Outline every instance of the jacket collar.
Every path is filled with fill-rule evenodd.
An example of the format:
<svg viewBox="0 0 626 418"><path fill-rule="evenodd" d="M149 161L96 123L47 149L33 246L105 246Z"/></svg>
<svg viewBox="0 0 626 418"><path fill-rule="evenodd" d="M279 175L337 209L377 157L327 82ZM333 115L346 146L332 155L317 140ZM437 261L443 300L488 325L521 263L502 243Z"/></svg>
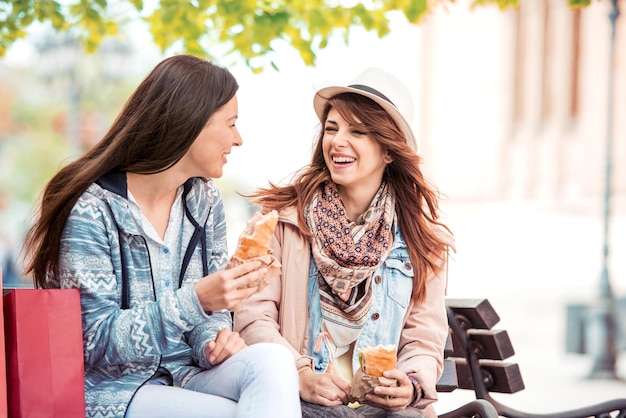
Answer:
<svg viewBox="0 0 626 418"><path fill-rule="evenodd" d="M133 227L134 223L130 221L131 216L129 208L127 179L126 172L116 170L105 174L95 182L101 189L100 194L109 204L118 224L132 234L137 234L140 232ZM190 178L185 182L183 196L186 210L185 215L196 224L203 225L206 223L212 206L214 202L214 194L210 186L203 179L197 178Z"/></svg>
<svg viewBox="0 0 626 418"><path fill-rule="evenodd" d="M116 194L122 197L127 200L128 198L127 189L128 191L126 173L122 171L111 171L100 178L95 182L99 185L104 189Z"/></svg>

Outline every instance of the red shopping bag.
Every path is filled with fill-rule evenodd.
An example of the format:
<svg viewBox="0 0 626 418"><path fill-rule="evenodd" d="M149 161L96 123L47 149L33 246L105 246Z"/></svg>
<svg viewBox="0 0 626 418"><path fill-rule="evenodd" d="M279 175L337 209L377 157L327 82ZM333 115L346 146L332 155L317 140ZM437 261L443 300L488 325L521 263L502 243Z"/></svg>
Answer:
<svg viewBox="0 0 626 418"><path fill-rule="evenodd" d="M84 371L81 314L79 289L15 289L4 295L4 306L6 341L8 395L8 410L11 418L38 417L55 417L60 418L85 417Z"/></svg>
<svg viewBox="0 0 626 418"><path fill-rule="evenodd" d="M0 298L0 417L8 417L7 402L7 395L6 372L5 342L3 311L3 307L2 298ZM0 295L2 295L2 269L0 269Z"/></svg>

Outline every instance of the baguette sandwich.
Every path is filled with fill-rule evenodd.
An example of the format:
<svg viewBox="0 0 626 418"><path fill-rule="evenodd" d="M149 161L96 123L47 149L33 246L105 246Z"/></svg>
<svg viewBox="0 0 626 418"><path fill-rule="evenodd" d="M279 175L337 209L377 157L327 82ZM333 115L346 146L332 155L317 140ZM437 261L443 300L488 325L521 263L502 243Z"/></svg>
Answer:
<svg viewBox="0 0 626 418"><path fill-rule="evenodd" d="M238 242L237 247L233 256L243 260L247 260L266 255L270 252L269 246L276 226L278 221L278 213L275 209L264 215L258 212L249 220L244 230L240 236Z"/></svg>
<svg viewBox="0 0 626 418"><path fill-rule="evenodd" d="M231 268L251 260L259 260L267 270L264 276L256 283L251 284L249 287L258 286L257 292L263 290L271 280L280 273L281 264L273 254L269 246L275 230L278 220L278 213L275 209L265 214L258 212L248 221L244 230L239 237L237 246L229 261L227 268ZM242 303L231 308L231 311L236 312L242 308Z"/></svg>
<svg viewBox="0 0 626 418"><path fill-rule="evenodd" d="M397 380L384 377L383 372L387 370L397 369L397 354L395 345L380 345L375 347L368 347L359 349L359 356L360 368L355 374L352 381L350 395L357 401L362 403L365 399L365 395L372 392L376 386L385 386L390 387L397 386Z"/></svg>

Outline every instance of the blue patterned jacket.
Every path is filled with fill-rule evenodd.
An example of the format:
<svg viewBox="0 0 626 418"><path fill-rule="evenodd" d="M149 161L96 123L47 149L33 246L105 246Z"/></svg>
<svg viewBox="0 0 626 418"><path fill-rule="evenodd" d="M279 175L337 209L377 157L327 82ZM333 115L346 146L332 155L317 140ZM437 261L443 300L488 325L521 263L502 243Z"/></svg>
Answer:
<svg viewBox="0 0 626 418"><path fill-rule="evenodd" d="M226 310L209 315L202 310L193 284L206 274L225 268L228 259L224 208L218 189L213 182L195 178L188 180L182 197L186 214L179 242L189 243L183 260L175 260L181 267L180 276L171 280L179 285L160 290L153 282L148 246L130 212L125 173L117 172L108 175L91 185L75 204L65 226L61 241L60 274L57 285L64 288L79 288L81 296L87 417L123 417L136 390L162 367L170 372L174 385L183 386L195 374L211 367L203 354L205 344L214 339L219 330L232 327L232 318Z"/></svg>

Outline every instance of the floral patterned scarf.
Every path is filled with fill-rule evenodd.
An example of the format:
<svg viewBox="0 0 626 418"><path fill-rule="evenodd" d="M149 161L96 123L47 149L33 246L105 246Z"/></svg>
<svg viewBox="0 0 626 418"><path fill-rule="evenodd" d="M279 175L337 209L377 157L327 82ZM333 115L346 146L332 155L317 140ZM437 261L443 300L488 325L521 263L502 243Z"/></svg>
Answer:
<svg viewBox="0 0 626 418"><path fill-rule="evenodd" d="M395 214L395 203L388 186L383 183L367 209L354 223L348 219L336 185L331 181L322 185L305 212L306 223L313 235L311 239L312 254L318 268L318 279L322 312L326 327L336 347L343 347L355 341L367 319L371 304L371 283L372 275L384 260L391 248L393 237L392 231Z"/></svg>

